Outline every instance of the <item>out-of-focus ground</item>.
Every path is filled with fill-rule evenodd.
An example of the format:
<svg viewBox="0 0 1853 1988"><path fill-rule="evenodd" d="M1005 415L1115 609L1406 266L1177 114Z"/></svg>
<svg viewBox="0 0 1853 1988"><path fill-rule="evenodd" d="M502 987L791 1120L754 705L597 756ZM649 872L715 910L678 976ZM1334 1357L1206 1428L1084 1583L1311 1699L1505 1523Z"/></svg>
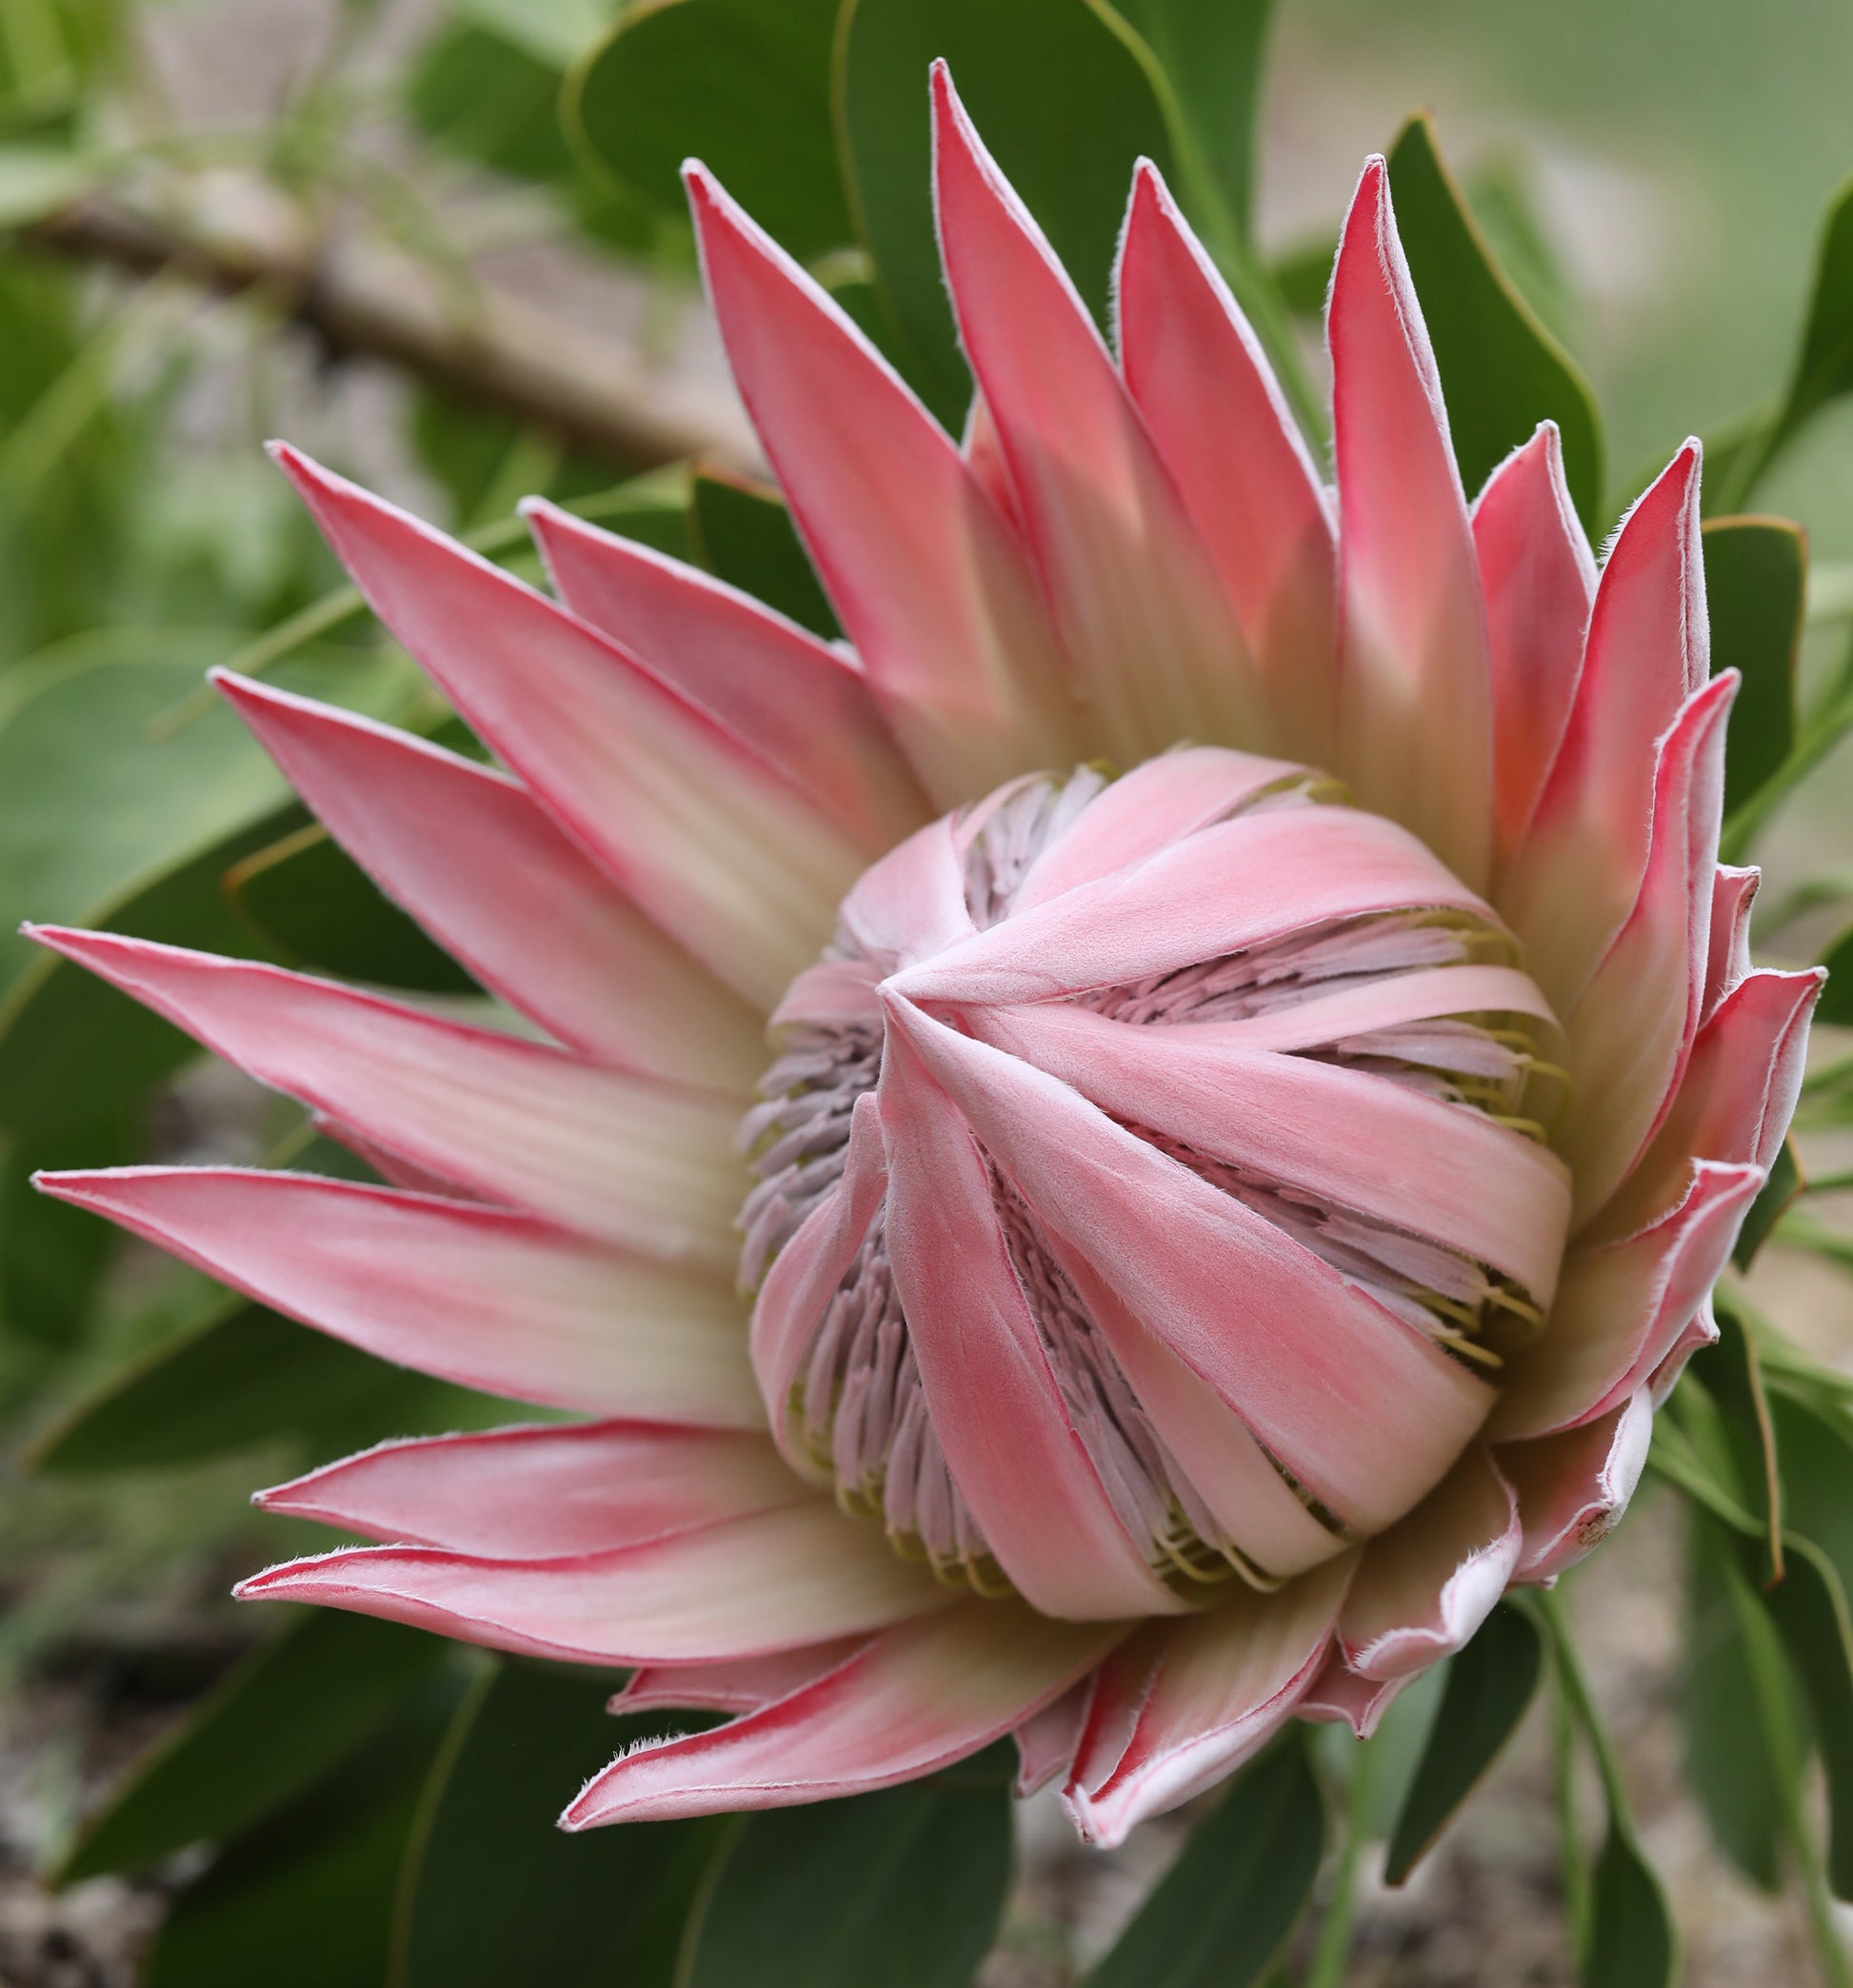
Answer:
<svg viewBox="0 0 1853 1988"><path fill-rule="evenodd" d="M1332 228L1365 152L1386 146L1405 113L1427 106L1456 164L1510 166L1527 189L1570 282L1562 331L1594 381L1606 414L1615 484L1779 386L1791 348L1821 208L1853 165L1845 84L1853 72L1853 11L1837 0L1559 0L1548 8L1452 0L1284 0L1265 128L1261 229L1271 248L1288 248ZM244 1490L268 1479L261 1458L136 1484L7 1486L0 1580L30 1564L39 1577L0 1626L0 1988L130 1988L136 1949L160 1913L160 1888L100 1880L50 1899L30 1875L80 1809L220 1671L249 1630L222 1599L232 1576L266 1555L241 1513ZM1763 1988L1817 1978L1797 1898L1763 1899L1717 1856L1678 1776L1681 1528L1672 1500L1646 1496L1569 1592L1598 1692L1616 1734L1650 1854L1668 1882L1684 1939L1689 1988ZM1365 1988L1556 1988L1574 1979L1562 1931L1547 1722L1536 1710L1486 1787L1405 1889L1392 1893L1366 1879L1350 1980ZM1110 1939L1179 1839L1177 1828L1156 1823L1110 1858L1080 1848L1047 1797L1023 1811L1023 1879L985 1988L1063 1988ZM331 10L322 0L229 0L154 15L152 53L170 95L199 116L249 118L317 48ZM484 257L480 271L586 331L653 348L677 385L727 398L716 343L697 300L650 296L637 281L541 241ZM304 360L290 403L293 432L414 503L432 495L390 440L395 379L373 366L320 373ZM1762 493L1763 507L1801 517L1821 558L1853 558L1853 411L1823 422ZM1853 870L1853 811L1843 760L1824 768L1768 838L1769 902L1808 876ZM1853 1368L1853 1278L1773 1248L1755 1275L1756 1295L1813 1352ZM203 448L227 445L224 408L208 396L192 413ZM409 28L428 14L428 0L403 0L393 10Z"/></svg>

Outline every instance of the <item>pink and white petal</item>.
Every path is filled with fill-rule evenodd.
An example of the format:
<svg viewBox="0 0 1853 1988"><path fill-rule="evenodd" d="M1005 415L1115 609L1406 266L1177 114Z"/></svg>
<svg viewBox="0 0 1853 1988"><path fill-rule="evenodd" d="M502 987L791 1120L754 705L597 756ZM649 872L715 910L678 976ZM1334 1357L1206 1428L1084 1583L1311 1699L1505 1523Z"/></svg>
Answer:
<svg viewBox="0 0 1853 1988"><path fill-rule="evenodd" d="M1577 694L1560 747L1528 828L1514 853L1499 894L1502 910L1524 943L1527 965L1562 1011L1568 1008L1629 915L1646 868L1659 743L1710 672L1699 522L1700 445L1691 440L1629 511L1604 562L1592 608Z"/></svg>
<svg viewBox="0 0 1853 1988"><path fill-rule="evenodd" d="M106 934L36 927L34 936L130 994L253 1076L439 1175L605 1242L717 1268L733 1261L732 1227L744 1179L732 1143L740 1107L735 1097L604 1068L549 1046L468 1026L329 983L270 967Z"/></svg>
<svg viewBox="0 0 1853 1988"><path fill-rule="evenodd" d="M1395 227L1386 168L1381 157L1368 161L1344 227L1327 308L1327 336L1332 357L1334 446L1340 511L1341 764L1361 803L1410 826L1472 887L1484 888L1490 873L1493 821L1493 717L1486 625L1466 507L1451 446L1435 362Z"/></svg>
<svg viewBox="0 0 1853 1988"><path fill-rule="evenodd" d="M251 1297L381 1358L496 1395L589 1414L625 1414L685 1425L753 1429L764 1425L765 1408L747 1354L738 1302L724 1278L588 1243L512 1212L352 1183L272 1172L149 1167L38 1176L44 1191L103 1215Z"/></svg>
<svg viewBox="0 0 1853 1988"><path fill-rule="evenodd" d="M1416 1674L1412 1673L1387 1680L1365 1679L1346 1665L1342 1648L1334 1641L1326 1659L1296 1707L1296 1716L1305 1721L1319 1723L1345 1722L1359 1740L1373 1736L1388 1705Z"/></svg>
<svg viewBox="0 0 1853 1988"><path fill-rule="evenodd" d="M555 591L570 609L703 706L807 792L818 796L870 854L887 847L927 818L927 803L882 716L859 663L735 587L637 542L606 532L536 497L521 507L545 559Z"/></svg>
<svg viewBox="0 0 1853 1988"><path fill-rule="evenodd" d="M905 1040L1046 1230L1088 1264L1142 1322L1228 1404L1287 1472L1344 1522L1369 1533L1393 1521L1444 1475L1484 1418L1493 1396L1484 1383L1272 1224L1110 1119L1056 1079L919 1015L890 997L889 1057ZM903 1138L890 1136L890 1161L898 1165ZM1405 1404L1395 1418L1382 1414L1384 1401Z"/></svg>
<svg viewBox="0 0 1853 1988"><path fill-rule="evenodd" d="M1014 1791L1019 1799L1026 1799L1059 1778L1066 1779L1070 1773L1090 1706L1095 1674L1091 1674L1015 1729L1013 1736L1018 1751L1019 1765Z"/></svg>
<svg viewBox="0 0 1853 1988"><path fill-rule="evenodd" d="M844 900L839 917L880 977L931 957L971 936L975 929L966 897L965 866L957 842L957 825L949 816L923 827L866 871Z"/></svg>
<svg viewBox="0 0 1853 1988"><path fill-rule="evenodd" d="M1648 1391L1655 1409L1664 1404L1694 1353L1718 1342L1721 1336L1711 1296L1707 1295L1673 1344L1653 1368L1647 1380Z"/></svg>
<svg viewBox="0 0 1853 1988"><path fill-rule="evenodd" d="M1457 964L1402 973L1231 1022L1193 1023L1187 1025L1205 1042L1252 1053L1289 1053L1325 1046L1412 1022L1492 1013L1523 1014L1543 1024L1548 1039L1561 1038L1562 1029L1534 982L1515 968Z"/></svg>
<svg viewBox="0 0 1853 1988"><path fill-rule="evenodd" d="M1597 579L1595 563L1564 482L1557 424L1547 421L1496 468L1472 507L1472 529L1485 604L1492 673L1496 859L1503 865L1523 837L1570 717Z"/></svg>
<svg viewBox="0 0 1853 1988"><path fill-rule="evenodd" d="M1752 969L1749 942L1751 909L1762 879L1762 871L1754 866L1741 867L1720 864L1715 873L1705 986L1704 1014L1707 1020L1725 997Z"/></svg>
<svg viewBox="0 0 1853 1988"><path fill-rule="evenodd" d="M867 1645L868 1639L851 1637L801 1647L771 1655L715 1663L654 1664L639 1668L608 1702L608 1710L618 1716L665 1709L714 1710L738 1714L754 1711L785 1698L828 1674Z"/></svg>
<svg viewBox="0 0 1853 1988"><path fill-rule="evenodd" d="M960 449L971 472L1000 512L1021 535L1023 522L1020 503L1003 449L996 425L981 390L974 390L968 410Z"/></svg>
<svg viewBox="0 0 1853 1988"><path fill-rule="evenodd" d="M687 1082L747 1091L765 1065L762 1030L756 1012L665 934L566 836L518 782L369 719L219 670L215 682L324 825L385 891L486 984L563 1041L596 1058Z"/></svg>
<svg viewBox="0 0 1853 1988"><path fill-rule="evenodd" d="M1103 1664L1064 1801L1084 1839L1108 1848L1122 1842L1139 1821L1175 1807L1221 1779L1250 1757L1285 1722L1323 1664L1357 1558L1349 1555L1267 1596L1239 1587L1226 1600L1182 1622L1149 1625Z"/></svg>
<svg viewBox="0 0 1853 1988"><path fill-rule="evenodd" d="M1130 765L1186 737L1221 744L1266 742L1272 726L1262 686L1203 542L1086 309L1040 229L983 146L941 61L931 72L934 179L941 252L964 347L988 408L1087 722L1086 748Z"/></svg>
<svg viewBox="0 0 1853 1988"><path fill-rule="evenodd" d="M1564 1163L1534 1141L1488 1118L1364 1071L1305 1059L1230 1048L1193 1025L1164 1027L1119 1022L1069 1004L975 1009L966 1017L974 1035L1069 1085L1117 1122L1146 1127L1204 1155L1437 1242L1513 1278L1542 1308L1549 1304L1569 1217L1570 1184ZM1425 1156L1418 1175L1407 1163L1415 1151Z"/></svg>
<svg viewBox="0 0 1853 1988"><path fill-rule="evenodd" d="M837 1028L859 1024L879 1025L880 1008L874 992L884 974L868 960L824 960L813 964L795 978L767 1022L767 1028L774 1033L797 1023Z"/></svg>
<svg viewBox="0 0 1853 1988"><path fill-rule="evenodd" d="M1117 269L1119 348L1126 384L1203 538L1262 678L1284 742L1317 765L1331 763L1336 722L1337 665L1335 547L1327 495L1259 342L1216 268L1182 216L1155 166L1140 163Z"/></svg>
<svg viewBox="0 0 1853 1988"><path fill-rule="evenodd" d="M322 1112L309 1115L315 1133L340 1145L368 1164L389 1185L424 1195L464 1202L480 1202L486 1199L460 1183L408 1160Z"/></svg>
<svg viewBox="0 0 1853 1988"><path fill-rule="evenodd" d="M887 1161L879 1108L872 1093L867 1093L854 1103L843 1175L834 1189L812 1209L771 1263L754 1304L750 1339L752 1362L765 1401L787 1404L787 1412L774 1418L774 1435L790 1466L811 1476L816 1470L790 1410L799 1369L826 1311L865 1241L887 1185Z"/></svg>
<svg viewBox="0 0 1853 1988"><path fill-rule="evenodd" d="M890 1164L886 1242L926 1405L954 1481L1000 1565L1028 1601L1046 1614L1080 1620L1175 1613L1187 1605L1167 1589L1146 1561L1146 1543L1130 1536L1071 1420L1006 1244L984 1156L920 1052L919 1035L946 1032L917 1016L891 1015L878 1096Z"/></svg>
<svg viewBox="0 0 1853 1988"><path fill-rule="evenodd" d="M933 802L946 807L975 798L1026 767L1074 761L1079 735L1064 682L1065 665L1032 569L1013 529L950 440L847 316L696 166L685 172L708 291L739 389L838 616L860 654L874 694Z"/></svg>
<svg viewBox="0 0 1853 1988"><path fill-rule="evenodd" d="M538 1561L497 1560L407 1545L348 1548L273 1567L238 1584L237 1599L304 1601L343 1608L518 1654L606 1664L719 1660L768 1655L844 1636L867 1633L946 1607L949 1598L928 1574L893 1554L880 1529L841 1514L827 1498L809 1501L616 1551Z"/></svg>
<svg viewBox="0 0 1853 1988"><path fill-rule="evenodd" d="M1131 870L1108 874L1001 922L897 975L893 988L912 1001L964 1004L1037 1002L1096 987L1126 984L1271 940L1319 923L1407 907L1447 909L1488 920L1491 912L1416 837L1390 821L1357 808L1311 807L1256 812L1210 826L1155 854Z"/></svg>
<svg viewBox="0 0 1853 1988"><path fill-rule="evenodd" d="M1647 1379L1680 1342L1727 1262L1744 1213L1763 1183L1763 1171L1755 1166L1700 1162L1682 1203L1651 1227L1623 1242L1573 1250L1566 1259L1556 1302L1543 1333L1508 1362L1505 1386L1488 1422L1487 1437L1496 1443L1546 1435L1593 1421L1622 1402Z"/></svg>
<svg viewBox="0 0 1853 1988"><path fill-rule="evenodd" d="M273 451L369 605L544 805L658 925L764 1013L831 933L835 905L868 856L825 806L676 688L564 608L444 536L286 447Z"/></svg>
<svg viewBox="0 0 1853 1988"><path fill-rule="evenodd" d="M1727 670L1688 700L1663 745L1656 771L1650 847L1638 903L1566 1018L1570 1045L1570 1103L1558 1145L1575 1176L1577 1223L1599 1211L1633 1167L1673 1105L1695 1039L1704 1004L1716 850L1722 819L1726 718L1740 680Z"/></svg>
<svg viewBox="0 0 1853 1988"><path fill-rule="evenodd" d="M1511 1578L1524 1541L1516 1494L1487 1451L1477 1443L1464 1452L1448 1477L1397 1524L1369 1542L1340 1616L1338 1634L1347 1666L1365 1679L1385 1681L1413 1674L1464 1646L1493 1608Z"/></svg>
<svg viewBox="0 0 1853 1988"><path fill-rule="evenodd" d="M561 1819L565 1828L784 1806L872 1791L916 1778L966 1758L1032 1718L1089 1672L1126 1632L1125 1624L1080 1624L1051 1620L1015 1603L967 1600L883 1634L825 1677L721 1728L628 1752L591 1780Z"/></svg>
<svg viewBox="0 0 1853 1988"><path fill-rule="evenodd" d="M1050 842L1026 871L1013 903L1017 914L1085 884L1129 867L1165 847L1220 821L1274 788L1289 786L1309 776L1307 769L1296 764L1212 746L1184 746L1158 755L1119 777L1086 805L1065 831Z"/></svg>
<svg viewBox="0 0 1853 1988"><path fill-rule="evenodd" d="M1045 1235L1052 1253L1081 1296L1169 1459L1175 1462L1228 1541L1245 1558L1259 1585L1301 1574L1345 1551L1349 1541L1314 1516L1229 1404L1140 1321L1079 1251L1052 1233Z"/></svg>
<svg viewBox="0 0 1853 1988"><path fill-rule="evenodd" d="M1598 1242L1628 1236L1653 1223L1684 1197L1696 1160L1755 1164L1767 1172L1780 1149L1798 1098L1805 1058L1809 1021L1824 977L1823 968L1794 972L1755 970L1737 982L1701 1028L1677 1093L1654 1141L1591 1227L1588 1241Z"/></svg>
<svg viewBox="0 0 1853 1988"><path fill-rule="evenodd" d="M813 1498L759 1431L692 1429L645 1422L608 1422L532 1426L387 1442L257 1494L254 1501L267 1511L313 1520L373 1540L426 1545L492 1559L528 1561L579 1557L639 1544Z"/></svg>
<svg viewBox="0 0 1853 1988"><path fill-rule="evenodd" d="M1650 1390L1643 1385L1606 1414L1581 1426L1531 1441L1506 1445L1498 1452L1498 1463L1516 1490L1524 1543L1512 1579L1531 1584L1550 1580L1593 1550L1614 1528L1625 1511L1644 1468L1652 1433L1653 1402Z"/></svg>

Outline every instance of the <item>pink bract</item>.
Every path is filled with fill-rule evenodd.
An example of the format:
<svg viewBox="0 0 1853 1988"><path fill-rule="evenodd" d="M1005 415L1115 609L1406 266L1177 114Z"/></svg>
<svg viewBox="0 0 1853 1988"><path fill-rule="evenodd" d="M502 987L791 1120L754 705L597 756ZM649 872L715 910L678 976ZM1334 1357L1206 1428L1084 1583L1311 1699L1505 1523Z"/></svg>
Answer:
<svg viewBox="0 0 1853 1988"><path fill-rule="evenodd" d="M619 1758L571 1802L567 1825L796 1802L893 1784L1015 1733L1026 1789L1058 1778L1079 1828L1103 1843L1220 1779L1292 1716L1370 1726L1405 1681L1469 1639L1509 1583L1550 1580L1613 1527L1642 1473L1655 1404L1712 1327L1707 1296L1786 1130L1818 976L1752 970L1744 944L1753 874L1716 864L1730 675L1710 676L1698 529L1699 448L1690 443L1631 510L1598 573L1546 425L1466 501L1381 159L1366 166L1345 228L1329 303L1337 488L1325 486L1248 328L1151 167L1139 169L1120 255L1117 359L971 128L942 67L933 77L936 196L946 274L978 395L956 445L824 293L695 167L687 175L709 289L742 394L850 643L827 645L723 584L537 502L528 512L558 597L549 599L286 447L276 453L370 604L509 770L234 677L220 686L338 841L531 1029L488 1027L267 966L68 929L38 935L310 1109L393 1184L166 1166L52 1176L43 1183L286 1312L385 1358L580 1419L378 1447L264 1494L263 1503L384 1541L271 1568L240 1591L358 1609L506 1649L637 1669L620 1703L719 1708L729 1722Z"/></svg>

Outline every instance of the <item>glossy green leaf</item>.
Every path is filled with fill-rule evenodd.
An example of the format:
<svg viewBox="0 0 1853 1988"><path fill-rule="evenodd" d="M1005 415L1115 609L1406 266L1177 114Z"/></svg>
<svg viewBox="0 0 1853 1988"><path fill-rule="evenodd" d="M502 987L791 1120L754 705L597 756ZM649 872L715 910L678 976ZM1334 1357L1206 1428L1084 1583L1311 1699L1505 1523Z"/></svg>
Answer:
<svg viewBox="0 0 1853 1988"><path fill-rule="evenodd" d="M1849 1626L1845 1591L1832 1561L1819 1545L1792 1532L1784 1538L1785 1577L1763 1596L1805 1694L1817 1741L1826 1772L1831 1817L1829 1874L1835 1893L1843 1899L1853 1898L1853 1627Z"/></svg>
<svg viewBox="0 0 1853 1988"><path fill-rule="evenodd" d="M1429 118L1420 114L1404 127L1388 160L1398 227L1436 356L1453 443L1465 488L1476 492L1495 467L1547 417L1560 426L1566 485L1586 527L1594 528L1602 497L1602 447L1596 403L1579 370L1501 268L1458 186L1440 156Z"/></svg>
<svg viewBox="0 0 1853 1988"><path fill-rule="evenodd" d="M262 944L285 963L364 983L437 994L476 994L482 991L475 980L390 901L319 825L309 825L242 859L227 870L222 884L229 900Z"/></svg>
<svg viewBox="0 0 1853 1988"><path fill-rule="evenodd" d="M1803 1177L1792 1142L1785 1142L1771 1166L1769 1176L1746 1211L1733 1252L1733 1262L1740 1271L1748 1269L1780 1219L1802 1191Z"/></svg>
<svg viewBox="0 0 1853 1988"><path fill-rule="evenodd" d="M851 242L854 232L844 196L829 108L830 57L838 0L653 0L628 8L609 35L591 50L568 80L567 115L592 157L611 173L667 212L683 213L682 162L699 157L786 248L805 261Z"/></svg>
<svg viewBox="0 0 1853 1988"><path fill-rule="evenodd" d="M1087 1978L1087 1988L1245 1988L1265 1978L1307 1905L1324 1854L1325 1808L1300 1731L1292 1729L1236 1779L1217 1808L1204 1819L1118 1942Z"/></svg>
<svg viewBox="0 0 1853 1988"><path fill-rule="evenodd" d="M1775 1628L1742 1568L1736 1542L1704 1514L1694 1513L1690 1521L1684 1658L1680 1685L1684 1773L1721 1849L1752 1882L1771 1892L1781 1883L1781 1841L1793 1802L1793 1786L1802 1755L1798 1704ZM1782 1728L1773 1746L1768 1722Z"/></svg>
<svg viewBox="0 0 1853 1988"><path fill-rule="evenodd" d="M692 519L697 548L704 564L718 577L746 591L825 639L836 639L842 632L784 504L775 491L741 479L705 473L694 476L691 488Z"/></svg>
<svg viewBox="0 0 1853 1988"><path fill-rule="evenodd" d="M1393 1885L1403 1883L1497 1759L1529 1706L1542 1672L1543 1642L1532 1620L1503 1602L1452 1661L1445 1689L1412 1783L1391 1836L1385 1880Z"/></svg>
<svg viewBox="0 0 1853 1988"><path fill-rule="evenodd" d="M683 1922L724 1824L711 1819L631 1824L569 1836L554 1827L558 1815L588 1777L626 1745L662 1726L606 1715L612 1678L519 1663L502 1665L460 1711L430 1790L401 1890L392 1988L510 1988L510 1983L546 1983L548 1988L669 1988ZM736 1980L766 1978L753 1971Z"/></svg>
<svg viewBox="0 0 1853 1988"><path fill-rule="evenodd" d="M42 1438L30 1455L36 1468L60 1475L167 1468L291 1438L307 1452L328 1453L402 1435L428 1434L507 1419L493 1398L408 1372L252 1303L233 1299L197 1328L162 1344L85 1396ZM515 1419L532 1419L534 1410L522 1408Z"/></svg>
<svg viewBox="0 0 1853 1988"><path fill-rule="evenodd" d="M1640 1849L1631 1829L1620 1827L1612 1820L1595 1869L1590 1940L1582 1974L1583 1988L1669 1988L1676 1977L1677 1946L1671 1915L1660 1879Z"/></svg>
<svg viewBox="0 0 1853 1988"><path fill-rule="evenodd" d="M1253 211L1258 123L1273 0L1219 0L1212 6L1198 0L1117 0L1117 10L1143 37L1167 76L1180 112L1180 141L1193 174L1207 183L1241 238L1248 237Z"/></svg>
<svg viewBox="0 0 1853 1988"><path fill-rule="evenodd" d="M142 1988L375 1988L387 1976L397 1888L426 1788L463 1688L461 1673L446 1668L364 1747L300 1799L241 1839L173 1901L145 1964Z"/></svg>
<svg viewBox="0 0 1853 1988"><path fill-rule="evenodd" d="M254 1654L134 1765L128 1779L86 1827L56 1874L61 1883L107 1872L137 1872L197 1841L228 1842L311 1785L379 1730L447 1659L448 1646L436 1638L370 1618L316 1610L300 1612L280 1637Z"/></svg>
<svg viewBox="0 0 1853 1988"><path fill-rule="evenodd" d="M1137 158L1148 155L1175 181L1177 159L1164 77L1145 45L1107 6L1077 0L847 0L837 73L838 106L850 184L903 368L941 419L956 431L963 422L970 390L938 260L932 210L927 76L932 60L945 56L975 124L1102 324L1107 323L1109 274Z"/></svg>
<svg viewBox="0 0 1853 1988"><path fill-rule="evenodd" d="M996 1934L1011 1869L1010 1798L1006 1780L993 1774L955 1769L931 1779L867 1796L747 1817L730 1838L688 1931L676 1988L731 1988L749 1979L756 1988L858 1988L879 1980L885 1988L965 1988Z"/></svg>
<svg viewBox="0 0 1853 1988"><path fill-rule="evenodd" d="M1758 516L1711 519L1704 526L1703 540L1713 673L1732 666L1742 671L1743 683L1731 713L1726 745L1725 813L1730 814L1779 771L1793 747L1796 730L1796 672L1805 614L1806 544L1802 528L1784 520Z"/></svg>

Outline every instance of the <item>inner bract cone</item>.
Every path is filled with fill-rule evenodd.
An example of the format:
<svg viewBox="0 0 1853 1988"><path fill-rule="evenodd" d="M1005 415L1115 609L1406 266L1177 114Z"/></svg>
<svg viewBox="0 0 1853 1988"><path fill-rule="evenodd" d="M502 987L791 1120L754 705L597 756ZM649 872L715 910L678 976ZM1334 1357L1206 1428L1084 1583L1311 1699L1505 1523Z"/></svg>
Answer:
<svg viewBox="0 0 1853 1988"><path fill-rule="evenodd" d="M796 978L772 1021L778 1051L741 1135L755 1182L743 1208L742 1284L756 1295L753 1352L772 1427L790 1461L946 1580L1068 1617L1110 1617L1201 1600L1232 1578L1266 1591L1392 1523L1441 1481L1489 1413L1506 1357L1535 1334L1553 1295L1571 1204L1567 1171L1545 1143L1564 1093L1555 1021L1497 917L1405 830L1345 804L1342 788L1306 768L1231 750L1186 747L1116 779L1095 767L1020 780L919 832L857 882L822 962Z"/></svg>

